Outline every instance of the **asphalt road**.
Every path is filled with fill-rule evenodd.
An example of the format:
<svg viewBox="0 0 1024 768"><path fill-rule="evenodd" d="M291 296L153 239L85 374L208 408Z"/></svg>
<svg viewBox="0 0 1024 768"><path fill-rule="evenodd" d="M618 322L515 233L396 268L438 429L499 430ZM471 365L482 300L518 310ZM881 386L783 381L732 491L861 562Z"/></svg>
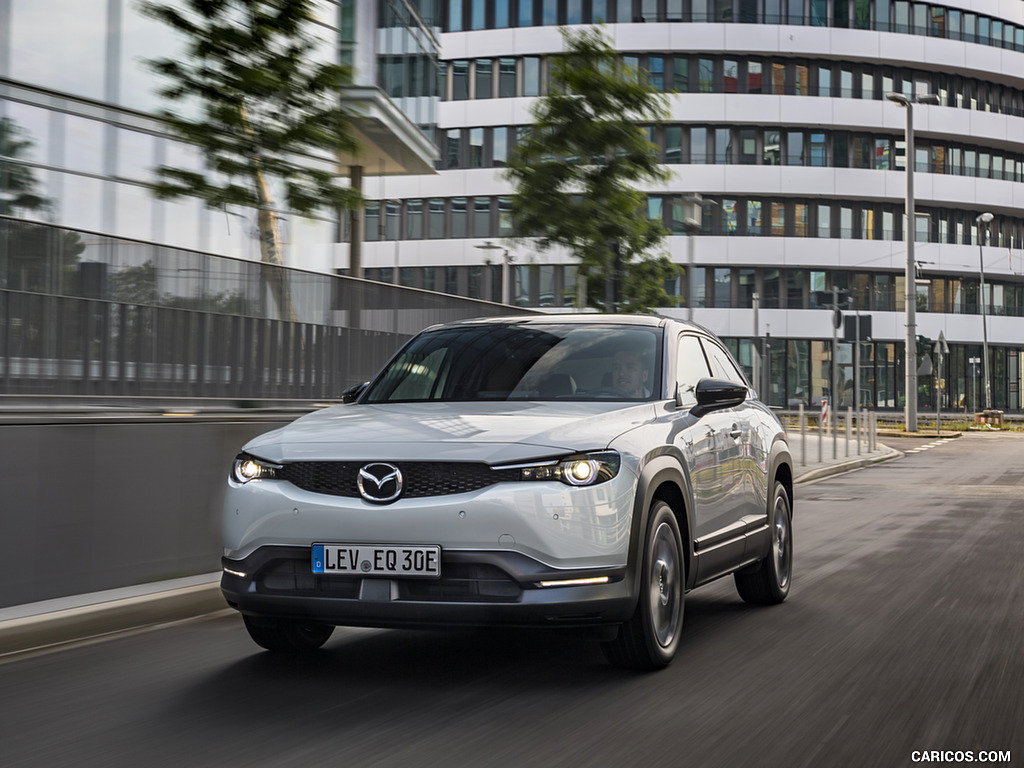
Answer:
<svg viewBox="0 0 1024 768"><path fill-rule="evenodd" d="M460 766L909 766L925 751L1010 754L1009 766L1024 764L1024 437L967 435L874 467L799 487L795 508L796 556L793 590L786 604L769 608L747 608L727 579L688 595L682 648L676 662L664 672L639 675L608 668L598 648L559 634L501 633L416 633L339 629L320 655L295 660L257 652L235 616L227 613L8 660L0 665L0 765L15 766ZM906 452L933 442L906 440L896 446Z"/></svg>

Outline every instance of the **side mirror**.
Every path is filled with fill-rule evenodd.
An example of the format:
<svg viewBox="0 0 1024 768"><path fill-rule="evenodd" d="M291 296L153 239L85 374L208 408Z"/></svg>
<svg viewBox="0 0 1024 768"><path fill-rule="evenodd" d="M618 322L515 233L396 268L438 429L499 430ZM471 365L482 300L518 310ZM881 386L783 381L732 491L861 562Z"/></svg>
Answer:
<svg viewBox="0 0 1024 768"><path fill-rule="evenodd" d="M737 406L746 400L748 391L745 385L718 379L706 378L699 381L696 387L695 392L697 403L689 412L698 418L712 411Z"/></svg>
<svg viewBox="0 0 1024 768"><path fill-rule="evenodd" d="M342 403L352 403L358 399L368 386L369 382L362 382L362 383L352 386L344 390L341 394L341 399Z"/></svg>

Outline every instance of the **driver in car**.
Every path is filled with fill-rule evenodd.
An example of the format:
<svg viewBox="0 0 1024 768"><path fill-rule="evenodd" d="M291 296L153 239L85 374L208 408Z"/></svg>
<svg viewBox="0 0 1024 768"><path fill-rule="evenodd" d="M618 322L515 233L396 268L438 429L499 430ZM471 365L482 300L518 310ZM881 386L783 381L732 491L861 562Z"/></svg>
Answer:
<svg viewBox="0 0 1024 768"><path fill-rule="evenodd" d="M626 349L618 351L613 358L612 375L613 386L631 398L645 398L650 396L650 391L646 386L649 376L649 371L639 351Z"/></svg>

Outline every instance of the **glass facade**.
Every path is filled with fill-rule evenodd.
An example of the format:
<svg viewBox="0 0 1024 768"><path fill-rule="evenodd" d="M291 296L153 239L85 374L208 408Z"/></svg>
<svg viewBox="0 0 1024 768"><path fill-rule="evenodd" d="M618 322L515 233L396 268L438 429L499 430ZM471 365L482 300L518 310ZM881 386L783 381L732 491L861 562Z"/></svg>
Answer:
<svg viewBox="0 0 1024 768"><path fill-rule="evenodd" d="M144 64L145 59L180 58L184 43L169 27L144 15L132 0L2 0L10 19L0 30L0 78L7 84L0 91L0 120L6 133L18 141L0 142L0 188L17 175L33 194L2 205L1 213L99 233L248 259L260 259L254 212L244 209L210 210L197 199L157 200L146 186L156 180L154 169L160 165L205 172L201 158L188 146L171 137L156 115L163 105L156 92L162 82ZM377 70L374 79L408 119L432 136L439 94L437 70L440 17L430 1L410 3L382 0L377 5ZM309 30L317 41L313 55L321 60L352 61L360 12L367 13L374 6L351 0L318 0ZM331 245L340 231L336 213L326 210L313 219L282 214L280 233L286 254L306 268L332 271ZM282 200L282 185L271 180L272 198ZM180 108L186 116L198 114L195 105Z"/></svg>
<svg viewBox="0 0 1024 768"><path fill-rule="evenodd" d="M940 5L884 0L764 0L763 4L750 0L592 0L536 0L518 0L517 27L588 24L604 21L614 23L694 22L803 25L885 31L945 38L1024 52L1024 25ZM446 32L508 27L508 0L492 0L496 11L488 18L485 0L448 0Z"/></svg>

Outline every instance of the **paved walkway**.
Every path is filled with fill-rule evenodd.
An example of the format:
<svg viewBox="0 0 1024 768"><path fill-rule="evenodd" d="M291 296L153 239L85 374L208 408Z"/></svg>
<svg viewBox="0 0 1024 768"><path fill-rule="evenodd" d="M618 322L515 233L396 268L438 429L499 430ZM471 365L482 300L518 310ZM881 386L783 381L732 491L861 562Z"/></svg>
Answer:
<svg viewBox="0 0 1024 768"><path fill-rule="evenodd" d="M220 572L151 584L133 586L0 609L0 661L25 651L59 647L65 644L125 630L136 630L173 621L188 619L227 609L219 590ZM855 439L848 444L844 435L839 436L834 447L830 434L821 440L820 458L818 433L809 433L803 440L798 432L789 436L794 463L795 483L801 484L898 456L900 452L879 443L874 451L868 451L866 441L862 442L859 456Z"/></svg>
<svg viewBox="0 0 1024 768"><path fill-rule="evenodd" d="M843 431L834 437L829 432L822 435L815 431L808 431L804 437L797 431L790 431L788 435L793 461L795 480L797 484L808 482L899 456L900 452L880 442L876 442L873 450L869 449L869 444L866 433L858 440L856 432L848 442Z"/></svg>

